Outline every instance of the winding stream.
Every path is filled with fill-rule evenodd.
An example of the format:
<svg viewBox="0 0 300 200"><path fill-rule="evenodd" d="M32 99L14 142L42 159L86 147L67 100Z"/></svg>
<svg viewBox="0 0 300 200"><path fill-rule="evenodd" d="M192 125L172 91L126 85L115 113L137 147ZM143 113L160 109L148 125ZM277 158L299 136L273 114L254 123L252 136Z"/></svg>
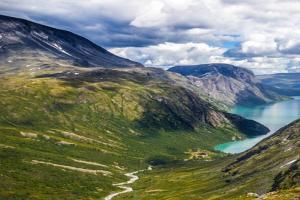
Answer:
<svg viewBox="0 0 300 200"><path fill-rule="evenodd" d="M129 178L129 180L128 181L119 183L113 184L113 186L117 186L119 188L123 189L122 191L118 192L116 192L112 193L104 198L104 200L111 200L115 197L122 194L132 192L133 190L133 188L129 186L131 184L138 180L140 178L135 174L137 174L146 170L152 170L152 168L150 165L147 169L135 171L134 172L123 174Z"/></svg>
<svg viewBox="0 0 300 200"><path fill-rule="evenodd" d="M239 141L235 141L217 145L214 149L229 153L239 153L244 151L252 147L263 139L271 135L275 132L282 127L299 118L300 118L300 97L294 97L294 99L262 105L250 107L238 106L234 108L231 112L242 116L249 119L252 119L261 123L268 127L271 130L268 134Z"/></svg>

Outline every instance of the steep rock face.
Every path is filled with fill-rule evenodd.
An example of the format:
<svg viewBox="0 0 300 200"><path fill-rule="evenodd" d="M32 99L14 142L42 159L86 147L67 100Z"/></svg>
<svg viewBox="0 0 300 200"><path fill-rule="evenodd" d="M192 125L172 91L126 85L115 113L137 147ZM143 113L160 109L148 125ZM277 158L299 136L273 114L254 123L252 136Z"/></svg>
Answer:
<svg viewBox="0 0 300 200"><path fill-rule="evenodd" d="M264 86L260 84L253 73L249 70L231 65L225 64L202 64L204 65L186 66L176 66L169 69L169 71L179 73L183 75L188 77L192 82L211 97L223 102L231 106L236 104L240 104L244 105L264 103L273 101L282 98L274 92L267 91Z"/></svg>
<svg viewBox="0 0 300 200"><path fill-rule="evenodd" d="M64 30L60 30L21 19L0 15L0 39L1 65L11 65L13 66L18 65L20 66L31 65L29 61L34 60L35 64L38 60L40 64L69 64L86 67L142 67L141 64L117 56L107 51L103 48L80 36Z"/></svg>
<svg viewBox="0 0 300 200"><path fill-rule="evenodd" d="M300 120L297 120L276 132L275 134L265 139L249 150L237 156L237 158L222 171L224 171L229 182L238 181L246 181L250 179L255 179L255 182L253 186L259 193L264 193L271 190L284 189L300 185L300 169L299 171L300 163L299 161L300 157Z"/></svg>

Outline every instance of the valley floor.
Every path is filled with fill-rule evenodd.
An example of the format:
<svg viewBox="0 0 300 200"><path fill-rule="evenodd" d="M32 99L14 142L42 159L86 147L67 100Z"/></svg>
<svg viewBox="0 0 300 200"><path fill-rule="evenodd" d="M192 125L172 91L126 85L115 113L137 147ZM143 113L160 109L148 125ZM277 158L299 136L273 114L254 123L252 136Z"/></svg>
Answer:
<svg viewBox="0 0 300 200"><path fill-rule="evenodd" d="M233 158L229 157L228 158L214 161L212 162L192 162L184 164L180 166L168 166L161 168L156 168L150 172L145 172L140 176L140 180L134 183L133 188L134 188L133 192L121 195L114 199L119 200L124 199L163 200L181 200L185 199L194 200L296 200L300 199L300 187L296 187L288 190L281 190L274 192L269 192L257 194L255 192L259 186L255 185L255 182L244 182L228 183L221 171L223 166L227 164Z"/></svg>

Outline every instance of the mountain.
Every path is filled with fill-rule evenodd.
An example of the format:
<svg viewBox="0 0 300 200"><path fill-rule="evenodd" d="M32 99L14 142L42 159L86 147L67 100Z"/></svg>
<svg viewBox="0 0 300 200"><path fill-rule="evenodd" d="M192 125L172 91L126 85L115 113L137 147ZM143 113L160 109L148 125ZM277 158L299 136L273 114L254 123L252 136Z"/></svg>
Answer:
<svg viewBox="0 0 300 200"><path fill-rule="evenodd" d="M300 82L299 84L300 77L300 73L277 73L279 74L275 74L261 75L256 77L261 81L261 83L267 87L271 87L273 91L274 91L282 95L291 96L298 96L300 92Z"/></svg>
<svg viewBox="0 0 300 200"><path fill-rule="evenodd" d="M263 193L276 190L293 188L300 185L300 133L300 120L298 120L282 128L270 137L263 140L254 147L238 156L235 160L226 167L224 171L227 175L227 181L234 182L240 180L246 181L255 177L255 183L253 182L253 187L256 187L256 193Z"/></svg>
<svg viewBox="0 0 300 200"><path fill-rule="evenodd" d="M117 56L98 46L85 38L67 31L57 29L35 23L22 19L0 15L0 64L3 69L5 66L9 70L27 67L31 68L37 65L40 67L47 67L55 65L73 65L85 67L142 67L141 64Z"/></svg>
<svg viewBox="0 0 300 200"><path fill-rule="evenodd" d="M248 137L265 134L269 131L267 127L254 121L224 111L222 104L206 96L199 86L190 81L195 78L217 75L238 84L243 80L248 87L255 85L257 90L262 88L251 72L235 67L224 67L202 68L196 72L195 77L187 77L160 69L126 65L119 62L123 58L115 57L120 66L106 65L99 67L80 65L70 58L52 49L45 49L22 38L22 46L19 42L0 48L7 57L1 55L0 78L0 199L103 199L109 195L133 188L133 192L121 194L114 199L189 199L193 200L218 199L238 200L247 199L299 199L299 143L300 124L299 120L285 127L247 151L236 155L230 155L214 150L214 145ZM19 31L12 31L15 26L11 24L11 37L6 35L5 38L15 38ZM28 22L21 30L31 30L32 23ZM60 37L53 33L57 41L68 41L64 37ZM77 48L74 52L68 49L70 55L78 55ZM139 175L139 180L127 187L127 183L137 179Z"/></svg>
<svg viewBox="0 0 300 200"><path fill-rule="evenodd" d="M231 65L227 64L217 64L208 64L188 66L177 66L173 67L168 70L169 71L181 74L188 77L193 84L201 88L202 92L219 101L225 103L230 106L238 104L241 105L246 105L266 103L283 98L280 95L267 89L261 84L259 82L253 73L249 70Z"/></svg>
<svg viewBox="0 0 300 200"><path fill-rule="evenodd" d="M224 155L214 151L213 147L217 144L254 134L264 134L269 130L256 122L240 118L231 117L202 99L200 95L191 89L183 87L180 82L174 80L174 75L163 70L151 68L133 68L95 69L74 67L62 72L44 69L32 74L26 71L13 75L9 73L0 79L0 157L1 161L0 170L1 177L0 188L0 198L7 199L13 198L34 199L64 198L68 199L83 198L100 199L120 189L112 184L127 181L126 173L146 168L150 164L154 165L178 163L190 158L194 151L207 152L216 158ZM240 124L247 124L248 130L241 129ZM181 77L184 83L185 78Z"/></svg>
<svg viewBox="0 0 300 200"><path fill-rule="evenodd" d="M149 164L157 166L174 165L192 160L195 155L209 154L212 159L223 158L224 154L214 150L213 147L218 144L249 136L265 134L269 131L266 127L254 121L224 112L219 104L200 93L197 86L191 85L186 77L154 68L145 68L134 62L113 55L83 38L73 34L19 19L1 16L0 99L0 199L100 199L121 188L114 184L128 181L129 172L147 168Z"/></svg>

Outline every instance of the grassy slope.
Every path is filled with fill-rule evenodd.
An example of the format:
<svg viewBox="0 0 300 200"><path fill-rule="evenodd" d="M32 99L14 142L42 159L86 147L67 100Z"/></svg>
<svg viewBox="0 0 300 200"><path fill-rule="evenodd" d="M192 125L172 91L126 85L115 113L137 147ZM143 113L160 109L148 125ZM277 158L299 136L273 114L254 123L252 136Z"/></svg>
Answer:
<svg viewBox="0 0 300 200"><path fill-rule="evenodd" d="M299 199L300 195L299 189L300 185L299 137L300 131L300 121L298 120L281 129L271 137L264 140L246 152L238 155L219 159L215 161L206 163L200 162L190 162L183 165L165 167L145 174L140 181L135 184L135 192L119 198L124 199L132 198L139 199L228 199L235 199L239 200L250 199L257 199L247 193L255 193L261 196L262 199Z"/></svg>
<svg viewBox="0 0 300 200"><path fill-rule="evenodd" d="M11 199L75 199L98 199L117 189L111 183L127 180L123 173L146 167L149 160L157 160L165 162L171 162L188 158L187 150L210 149L215 144L230 140L233 135L238 134L231 127L215 129L207 126L201 126L196 130L184 131L180 129L168 129L169 124L163 129L144 129L137 122L141 119L145 106L144 101L151 101L152 96L164 92L173 91L173 87L160 84L151 84L147 86L128 80L117 82L104 81L100 82L69 82L52 78L34 78L25 73L24 75L1 77L0 82L0 178L0 198ZM100 171L96 174L80 172L55 166L53 164L92 170L104 170L113 173L105 176ZM72 159L99 163L105 167L88 163L77 162ZM162 108L153 103L158 113L165 114ZM62 141L73 144L58 144ZM223 154L214 154L215 158ZM34 164L34 159L41 163Z"/></svg>
<svg viewBox="0 0 300 200"><path fill-rule="evenodd" d="M239 132L227 125L215 128L201 124L195 129L188 128L185 123L170 114L169 108L159 103L163 97L169 96L176 105L186 105L185 99L178 98L183 95L181 88L167 82L155 80L146 82L142 79L134 79L116 74L107 76L102 74L105 79L100 81L96 78L85 80L44 77L36 78L25 73L15 76L8 76L0 78L0 189L0 198L11 199L99 199L114 191L120 190L111 184L127 180L123 173L146 168L149 162L165 163L164 167L155 167L153 171L147 171L140 174L141 179L134 184L134 192L122 195L115 199L186 199L230 199L245 198L246 192L255 192L255 179L249 184L239 180L233 184L224 181L227 179L222 172L223 167L234 161L234 157L227 157L223 154L212 150L213 145L229 140ZM200 159L190 159L196 152L208 152L210 158ZM103 170L112 173L107 175L99 171L95 174L77 171L83 169L94 170ZM189 112L185 108L181 111L188 116ZM62 164L73 169L61 168ZM213 161L207 163L206 159ZM152 128L147 127L148 123Z"/></svg>
<svg viewBox="0 0 300 200"><path fill-rule="evenodd" d="M134 184L134 192L122 195L115 199L134 199L153 200L157 199L164 200L180 200L184 199L197 200L252 200L256 199L256 198L247 194L252 193L256 193L257 188L264 188L264 185L254 185L257 184L255 176L246 181L241 180L231 183L225 182L226 179L221 171L222 167L227 164L231 158L224 158L212 162L196 161L186 163L182 165L163 167L165 168L155 168L154 171L142 173L140 180ZM268 199L275 199L290 200L300 198L299 189L299 184L298 187L294 187L290 189L279 190L279 191L265 194L261 194ZM265 176L267 178L271 178L266 176Z"/></svg>

